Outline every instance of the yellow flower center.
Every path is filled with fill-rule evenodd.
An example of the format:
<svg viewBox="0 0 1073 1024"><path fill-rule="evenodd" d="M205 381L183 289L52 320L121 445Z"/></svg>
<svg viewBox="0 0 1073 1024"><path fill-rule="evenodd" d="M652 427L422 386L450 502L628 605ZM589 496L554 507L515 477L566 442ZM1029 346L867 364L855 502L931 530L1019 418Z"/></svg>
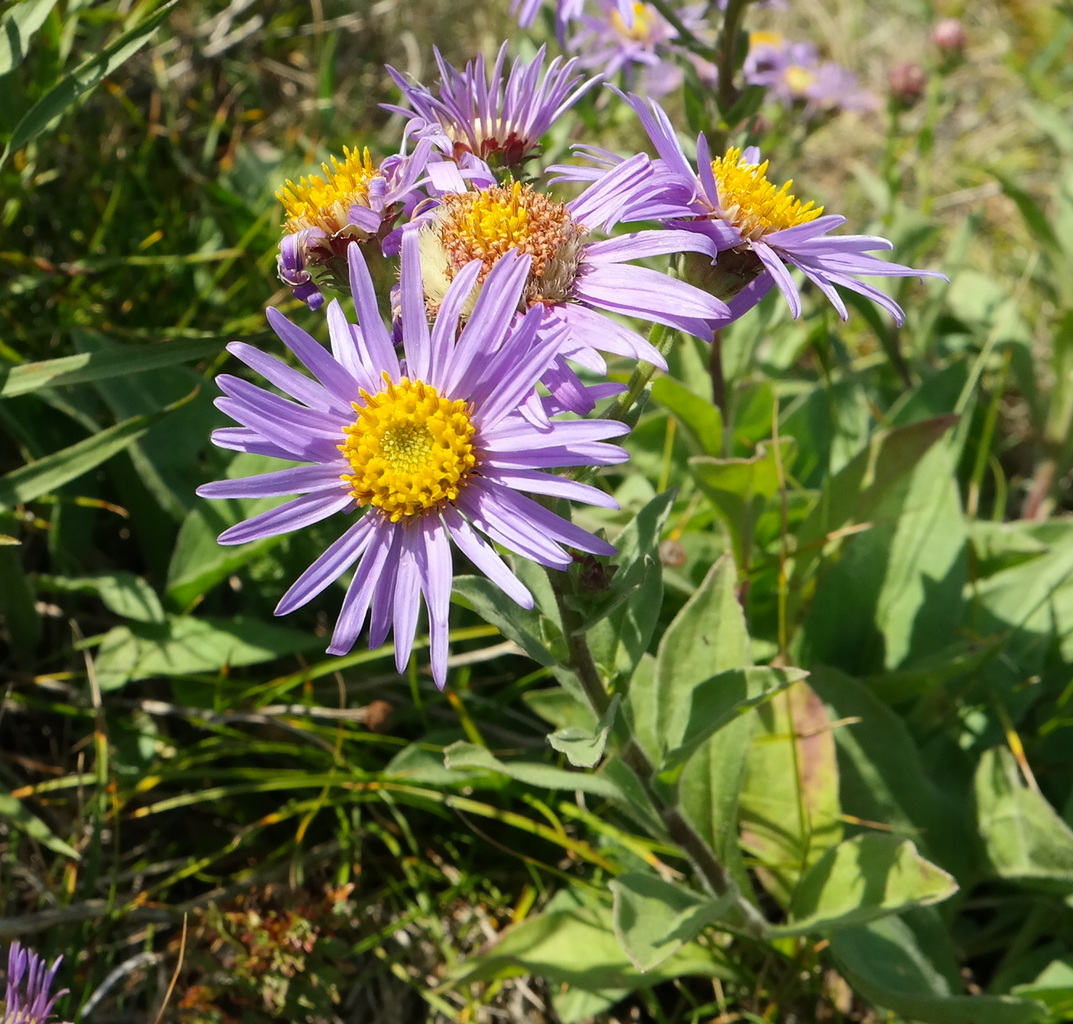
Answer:
<svg viewBox="0 0 1073 1024"><path fill-rule="evenodd" d="M803 96L815 81L815 74L807 68L797 65L793 65L786 68L783 75L785 83L792 93L797 96Z"/></svg>
<svg viewBox="0 0 1073 1024"><path fill-rule="evenodd" d="M472 407L464 400L451 401L441 397L436 389L422 382L404 379L392 384L385 373L386 389L372 396L363 389L359 392L363 404L352 404L358 415L354 424L344 427L345 442L339 446L354 473L341 475L359 506L373 505L394 523L403 518L432 512L455 500L479 462L472 441L476 430L471 420Z"/></svg>
<svg viewBox="0 0 1073 1024"><path fill-rule="evenodd" d="M754 31L749 33L749 43L750 49L764 46L772 48L777 48L783 45L784 38L781 34L771 31Z"/></svg>
<svg viewBox="0 0 1073 1024"><path fill-rule="evenodd" d="M478 191L445 195L439 217L421 233L422 268L427 300L432 307L439 306L454 275L474 259L484 263L478 279L482 284L496 262L513 248L534 258L522 302L523 308L539 302L561 302L570 295L576 277L584 228L573 220L565 205L534 191L532 187L515 182L503 187L495 186Z"/></svg>
<svg viewBox="0 0 1073 1024"><path fill-rule="evenodd" d="M786 181L779 189L767 179L768 160L759 165L744 162L740 148L731 148L725 156L712 161L712 171L717 184L724 215L741 233L746 240L756 240L767 234L812 221L823 212L823 207L815 207L811 201L803 204L789 192L793 180Z"/></svg>
<svg viewBox="0 0 1073 1024"><path fill-rule="evenodd" d="M638 42L646 42L651 36L655 19L657 15L655 9L648 4L635 1L632 5L633 15L633 25L628 27L617 9L611 12L610 19L612 27L626 39Z"/></svg>
<svg viewBox="0 0 1073 1024"><path fill-rule="evenodd" d="M331 165L321 164L325 177L314 175L301 178L297 185L288 179L285 187L276 192L276 196L283 205L288 219L284 227L284 234L291 234L308 227L319 227L332 237L343 231L357 232L355 226L349 224L349 211L354 204L368 206L369 185L372 179L381 175L372 163L368 149L361 152L344 147L344 157L341 162L334 155L330 157Z"/></svg>

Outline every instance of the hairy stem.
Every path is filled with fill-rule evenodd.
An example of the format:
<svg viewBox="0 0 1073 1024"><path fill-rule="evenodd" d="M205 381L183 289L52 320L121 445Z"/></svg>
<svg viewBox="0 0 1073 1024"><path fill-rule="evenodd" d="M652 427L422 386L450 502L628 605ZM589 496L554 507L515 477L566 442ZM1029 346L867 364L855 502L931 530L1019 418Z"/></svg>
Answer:
<svg viewBox="0 0 1073 1024"><path fill-rule="evenodd" d="M655 785L657 770L629 728L628 723L622 715L616 717L612 730L623 760L636 776L652 806L657 812L669 836L692 866L698 878L712 897L729 900L740 917L740 930L753 937L764 938L770 925L757 908L745 898L736 882L708 845L675 804L664 798ZM589 649L579 616L563 598L567 577L563 573L549 571L570 654L570 667L575 673L590 709L597 721L605 716L610 705L610 699Z"/></svg>

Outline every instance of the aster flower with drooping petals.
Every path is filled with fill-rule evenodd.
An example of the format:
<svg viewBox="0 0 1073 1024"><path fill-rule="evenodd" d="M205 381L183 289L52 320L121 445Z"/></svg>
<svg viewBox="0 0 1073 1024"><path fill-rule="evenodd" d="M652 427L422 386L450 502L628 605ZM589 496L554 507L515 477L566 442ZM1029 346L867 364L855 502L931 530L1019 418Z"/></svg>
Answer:
<svg viewBox="0 0 1073 1024"><path fill-rule="evenodd" d="M319 267L334 268L339 274L345 267L345 251L351 241L364 242L374 237L382 237L389 231L396 216L419 197L415 192L432 148L431 142L420 142L412 154L392 156L376 166L367 149L360 152L344 148L343 160L330 156L331 164L321 164L325 176L315 175L301 178L297 184L290 180L276 194L288 215L277 261L279 278L294 290L296 296L315 310L325 301L314 275Z"/></svg>
<svg viewBox="0 0 1073 1024"><path fill-rule="evenodd" d="M518 169L531 156L552 124L600 79L574 74L578 62L574 58L563 65L558 57L544 70L545 47L541 47L531 61L516 60L506 72L507 43L502 44L491 72L487 74L483 55L466 64L464 71L458 71L444 60L438 49L433 48L441 79L437 94L388 66L387 70L399 87L409 108L388 103L382 106L409 117L406 135L439 141L445 153L457 159L469 152L484 160Z"/></svg>
<svg viewBox="0 0 1073 1024"><path fill-rule="evenodd" d="M651 162L641 153L618 164L569 203L559 202L529 185L515 182L442 195L439 206L403 229L419 231L425 297L431 311L440 306L455 276L475 259L482 263L477 283L483 283L503 255L515 249L529 254L533 260L519 300L519 312L536 309L546 329L564 331L554 379L544 379L567 408L580 413L591 411L591 403L564 359L574 360L600 373L607 369L598 352L608 352L666 367L662 357L643 337L606 314L626 315L709 338L712 322L728 318L726 304L691 285L651 269L628 265L631 260L687 251L717 255L709 239L693 231L661 229L647 230L602 240L589 238L592 232L606 229L620 221L622 210L635 205L651 186Z"/></svg>
<svg viewBox="0 0 1073 1024"><path fill-rule="evenodd" d="M48 1024L55 1003L59 997L66 993L66 989L50 995L50 990L63 958L59 956L50 967L46 967L44 959L26 949L17 940L12 942L9 949L4 1003L0 1008L0 1024Z"/></svg>
<svg viewBox="0 0 1073 1024"><path fill-rule="evenodd" d="M664 206L678 204L681 215L665 219L669 225L705 234L721 253L728 251L755 261L757 276L729 303L732 314L739 316L762 298L774 285L780 289L795 318L801 315L800 292L788 269L797 268L821 290L844 320L849 316L838 287L857 292L886 309L900 325L904 320L904 311L889 295L858 279L862 277L933 277L947 279L940 273L885 261L869 254L869 250L892 249L892 242L879 236L829 234L847 221L839 215L823 215L823 208L797 199L790 191L792 180L777 187L767 176L768 167L756 147L731 150L713 159L703 133L697 141L697 171L686 157L667 115L656 102L629 95L628 100L641 119L659 155L658 179Z"/></svg>
<svg viewBox="0 0 1073 1024"><path fill-rule="evenodd" d="M349 249L349 272L359 326L350 325L336 300L327 309L332 353L274 309L267 312L274 330L315 379L246 344L233 343L228 350L294 399L283 398L228 374L217 378L224 395L216 404L241 426L214 432L218 446L309 464L256 476L206 484L197 493L216 498L300 495L223 532L220 543L235 544L305 528L339 513L363 513L290 587L275 610L279 616L307 603L357 562L328 650L335 655L349 652L369 615L371 647L380 646L393 628L397 666L401 672L410 657L422 600L429 611L432 676L441 689L446 677L449 596L453 577L451 541L508 596L528 609L534 600L484 537L542 565L563 569L572 562L568 547L603 556L614 552L612 546L555 514L522 491L615 508L616 502L599 489L544 472L563 467L612 465L628 459L624 450L605 441L628 432L624 423L604 420L551 421L557 404L537 398L534 384L552 362L561 342L556 332L544 330L538 309L518 320L516 313L533 257L508 253L492 270L461 331L460 316L483 266L477 260L461 268L445 293L430 332L422 291L416 237L407 233L402 242L399 329L404 355L401 361L380 316L368 269L356 243Z"/></svg>

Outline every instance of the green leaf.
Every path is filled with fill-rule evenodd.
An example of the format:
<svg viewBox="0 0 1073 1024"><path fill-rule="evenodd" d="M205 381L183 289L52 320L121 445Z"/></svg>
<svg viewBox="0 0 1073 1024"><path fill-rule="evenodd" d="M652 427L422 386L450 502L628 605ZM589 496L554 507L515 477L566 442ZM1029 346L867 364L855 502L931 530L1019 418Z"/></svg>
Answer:
<svg viewBox="0 0 1073 1024"><path fill-rule="evenodd" d="M658 649L651 692L631 692L629 698L637 728L650 733L651 755L660 764L668 751L681 747L690 720L694 688L722 671L751 665L748 636L742 610L737 598L737 574L733 561L725 556L713 566L699 588L667 628Z"/></svg>
<svg viewBox="0 0 1073 1024"><path fill-rule="evenodd" d="M17 124L9 141L0 157L1 168L10 155L23 147L45 129L54 120L146 44L176 0L171 0L155 12L61 78L59 82L34 104Z"/></svg>
<svg viewBox="0 0 1073 1024"><path fill-rule="evenodd" d="M667 754L681 746L691 720L694 688L718 673L751 665L749 639L741 606L737 598L737 573L732 559L725 555L714 564L707 577L664 633L656 661L643 658L631 682L624 711L630 716L634 733L657 765L662 763ZM734 828L727 825L737 821L739 794L744 780L745 758L756 721L756 714L739 716L694 751L677 784L677 798L681 810L725 864L744 893L752 892Z"/></svg>
<svg viewBox="0 0 1073 1024"><path fill-rule="evenodd" d="M544 911L507 928L490 944L449 971L439 990L448 991L472 983L534 974L546 980L552 988L568 986L595 993L623 993L652 986L685 975L728 978L730 972L718 950L703 948L693 942L685 945L664 962L643 974L630 962L613 930L613 909L569 888L556 893Z"/></svg>
<svg viewBox="0 0 1073 1024"><path fill-rule="evenodd" d="M584 771L580 772L557 768L541 763L500 760L485 747L459 740L444 750L444 764L452 770L470 768L497 772L523 783L540 789L580 791L622 803L623 795L619 789L600 774Z"/></svg>
<svg viewBox="0 0 1073 1024"><path fill-rule="evenodd" d="M719 920L733 903L729 898L717 900L652 874L641 872L629 872L609 881L609 887L613 894L613 920L615 934L633 965L640 971L646 972L660 965L709 925Z"/></svg>
<svg viewBox="0 0 1073 1024"><path fill-rule="evenodd" d="M698 449L707 456L718 456L722 454L723 444L723 423L720 411L711 401L699 396L669 375L662 375L653 382L651 394L653 399L669 410L684 427Z"/></svg>
<svg viewBox="0 0 1073 1024"><path fill-rule="evenodd" d="M675 781L688 760L701 745L740 716L766 702L795 682L807 677L808 673L797 668L781 669L762 666L727 670L697 685L692 692L688 717L678 744L666 753L660 767L660 780L669 783Z"/></svg>
<svg viewBox="0 0 1073 1024"><path fill-rule="evenodd" d="M722 459L696 457L689 460L690 470L699 487L715 506L726 527L732 542L737 564L743 567L750 565L754 533L757 522L780 488L780 483L793 459L797 443L791 438L780 438L777 444L761 443L757 448L757 455L747 459Z"/></svg>
<svg viewBox="0 0 1073 1024"><path fill-rule="evenodd" d="M658 495L647 504L615 539L618 552L613 561L620 568L612 579L608 599L594 608L581 609L587 623L586 636L593 657L605 680L621 676L627 682L639 660L646 652L657 624L658 612L663 600L663 588L659 549L664 527L673 505L674 493L670 491Z"/></svg>
<svg viewBox="0 0 1073 1024"><path fill-rule="evenodd" d="M795 539L795 552L790 572L787 617L794 622L807 592L806 585L815 574L829 547L840 545L847 528L866 524L882 500L897 483L909 475L925 452L957 421L955 416L941 416L874 435L866 448L826 482L818 502L802 524Z"/></svg>
<svg viewBox="0 0 1073 1024"><path fill-rule="evenodd" d="M844 723L834 731L838 757L841 801L844 813L866 821L881 821L892 829L897 837L913 838L924 854L960 878L971 875L974 869L973 849L962 838L972 828L961 788L929 774L921 758L917 741L908 730L904 718L893 711L859 681L826 666L816 667L808 683L824 703L830 719Z"/></svg>
<svg viewBox="0 0 1073 1024"><path fill-rule="evenodd" d="M181 340L141 346L123 346L110 350L85 353L43 361L0 367L0 398L8 398L46 388L118 378L126 378L145 371L219 355L225 342L217 338Z"/></svg>
<svg viewBox="0 0 1073 1024"><path fill-rule="evenodd" d="M773 929L776 935L806 934L860 924L918 905L932 904L949 898L959 889L953 877L921 856L911 841L874 833L865 833L844 841L828 849L803 877L793 894L789 912L789 924Z"/></svg>
<svg viewBox="0 0 1073 1024"><path fill-rule="evenodd" d="M56 6L57 0L21 0L8 10L7 14L0 22L0 76L5 75L19 65L27 54L30 40L47 18L52 9Z"/></svg>
<svg viewBox="0 0 1073 1024"><path fill-rule="evenodd" d="M164 416L168 410L164 408L156 413L132 417L66 448L21 467L0 478L0 505L9 507L32 501L91 470L128 446L148 431L150 427Z"/></svg>
<svg viewBox="0 0 1073 1024"><path fill-rule="evenodd" d="M612 699L606 712L597 724L595 730L572 726L559 729L546 738L553 749L566 755L571 764L576 767L589 768L595 767L603 756L609 732L613 726L622 695L616 694Z"/></svg>
<svg viewBox="0 0 1073 1024"><path fill-rule="evenodd" d="M1012 996L977 994L970 996L954 989L948 977L931 962L906 920L891 917L865 925L835 930L830 937L831 949L841 972L853 988L868 1001L893 1011L901 1017L926 1024L1028 1024L1041 1019L1046 1011L1040 1003Z"/></svg>
<svg viewBox="0 0 1073 1024"><path fill-rule="evenodd" d="M1051 891L1073 892L1073 832L1038 791L1025 783L1012 753L1005 747L986 750L980 760L974 783L979 828L992 869L998 877L1012 879Z"/></svg>
<svg viewBox="0 0 1073 1024"><path fill-rule="evenodd" d="M33 663L34 654L42 634L41 617L36 608L35 597L22 563L23 553L18 548L18 541L13 538L14 544L0 544L0 621L19 664L28 667ZM16 532L18 524L13 516L0 511L0 532Z"/></svg>
<svg viewBox="0 0 1073 1024"><path fill-rule="evenodd" d="M1033 982L1017 986L1012 989L1012 994L1023 998L1032 999L1042 1003L1047 1007L1052 1020L1057 1022L1073 1020L1073 959L1054 960L1043 970Z"/></svg>
<svg viewBox="0 0 1073 1024"><path fill-rule="evenodd" d="M220 545L217 540L220 533L239 522L278 505L279 498L200 500L190 511L180 527L167 571L167 593L169 600L182 609L189 608L209 590L255 558L281 542L283 537L275 536L240 545ZM230 478L249 476L298 464L249 453L239 453L229 464L226 476Z"/></svg>
<svg viewBox="0 0 1073 1024"><path fill-rule="evenodd" d="M0 791L0 819L6 819L16 828L57 854L78 861L82 858L75 850L56 836L43 821L31 812L23 803L8 792Z"/></svg>
<svg viewBox="0 0 1073 1024"><path fill-rule="evenodd" d="M758 859L757 874L774 897L785 906L789 904L802 876L842 837L842 820L836 752L832 726L821 701L807 684L799 681L757 710L758 727L748 754L747 780L741 795L742 845Z"/></svg>
<svg viewBox="0 0 1073 1024"><path fill-rule="evenodd" d="M43 590L69 593L74 592L91 592L97 594L108 609L117 615L138 621L162 623L165 618L164 610L156 593L145 579L124 570L84 577L67 577L39 575L37 579L38 587Z"/></svg>
<svg viewBox="0 0 1073 1024"><path fill-rule="evenodd" d="M899 468L902 477L872 503L869 514L873 522L867 530L843 542L840 560L819 583L801 626L797 659L802 664L833 664L854 675L864 675L900 667L908 667L944 648L961 630L963 614L962 591L968 580L965 524L957 484L953 445L939 442L916 458L914 465Z"/></svg>
<svg viewBox="0 0 1073 1024"><path fill-rule="evenodd" d="M129 682L158 676L165 677L202 673L215 673L226 668L260 663L325 645L324 638L273 624L241 619L201 619L184 616L167 616L163 623L141 623L114 628L105 634L96 654L95 667L101 690L115 690Z"/></svg>
<svg viewBox="0 0 1073 1024"><path fill-rule="evenodd" d="M498 629L507 638L518 644L530 658L542 665L549 667L557 665L561 660L550 648L544 637L550 634L561 645L561 636L557 627L548 619L535 610L524 609L505 596L491 581L483 577L471 576L455 577L453 588L455 594L463 599L483 618Z"/></svg>

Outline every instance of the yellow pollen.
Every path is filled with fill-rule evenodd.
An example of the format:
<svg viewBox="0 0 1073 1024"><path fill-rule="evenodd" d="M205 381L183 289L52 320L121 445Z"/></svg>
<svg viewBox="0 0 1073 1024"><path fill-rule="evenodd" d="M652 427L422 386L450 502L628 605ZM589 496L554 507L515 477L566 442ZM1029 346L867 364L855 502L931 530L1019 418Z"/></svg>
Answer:
<svg viewBox="0 0 1073 1024"><path fill-rule="evenodd" d="M784 41L784 37L778 33L770 31L754 31L749 33L749 48L764 47L777 48L782 46Z"/></svg>
<svg viewBox="0 0 1073 1024"><path fill-rule="evenodd" d="M746 240L756 240L767 234L814 220L823 212L823 207L815 207L811 201L803 204L789 191L793 180L786 181L779 189L767 179L768 160L759 165L744 162L740 148L731 148L725 156L712 161L712 171L717 184L724 215L741 233Z"/></svg>
<svg viewBox="0 0 1073 1024"><path fill-rule="evenodd" d="M434 305L441 301L447 284L465 265L479 259L483 264L478 280L482 283L497 261L513 248L533 257L523 302L524 307L539 302L559 302L569 296L576 277L584 228L575 222L564 204L557 202L518 181L504 186L494 186L478 191L444 195L441 216L423 240L422 255L427 299Z"/></svg>
<svg viewBox="0 0 1073 1024"><path fill-rule="evenodd" d="M386 389L372 396L362 388L359 402L352 403L358 419L344 428L345 442L339 446L354 472L341 475L359 506L372 505L393 522L408 517L433 512L455 500L479 462L472 442L476 430L471 420L472 408L465 400L447 401L432 386L405 378L393 384L384 373Z"/></svg>
<svg viewBox="0 0 1073 1024"><path fill-rule="evenodd" d="M369 186L372 179L380 175L372 163L368 148L360 152L344 147L344 158L340 161L334 156L329 157L332 165L322 164L325 177L313 175L301 178L297 185L288 179L285 187L276 192L276 196L283 205L288 219L284 228L284 234L291 234L308 227L319 227L332 236L349 227L349 209L354 205L368 205Z"/></svg>
<svg viewBox="0 0 1073 1024"><path fill-rule="evenodd" d="M632 5L633 15L633 25L628 27L617 9L611 12L610 19L612 27L621 35L627 39L638 42L646 42L651 36L656 13L650 4L635 1Z"/></svg>

